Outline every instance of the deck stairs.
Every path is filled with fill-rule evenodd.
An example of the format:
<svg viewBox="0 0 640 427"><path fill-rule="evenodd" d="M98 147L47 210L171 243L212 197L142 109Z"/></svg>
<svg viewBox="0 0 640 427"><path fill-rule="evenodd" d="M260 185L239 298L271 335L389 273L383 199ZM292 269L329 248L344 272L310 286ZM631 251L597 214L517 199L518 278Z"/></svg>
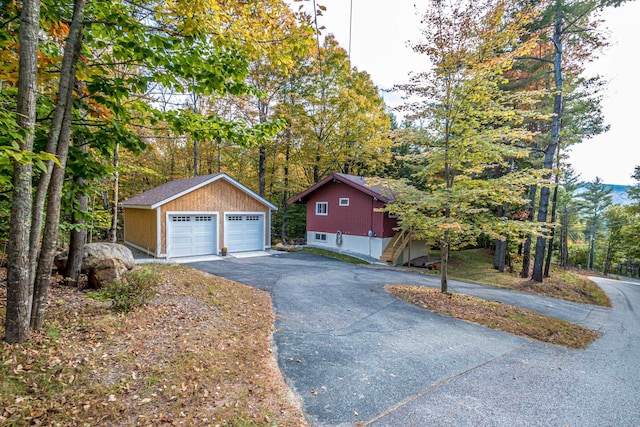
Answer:
<svg viewBox="0 0 640 427"><path fill-rule="evenodd" d="M411 232L403 230L397 232L393 238L387 246L378 261L388 264L395 265L402 254L404 250L411 240L412 234Z"/></svg>

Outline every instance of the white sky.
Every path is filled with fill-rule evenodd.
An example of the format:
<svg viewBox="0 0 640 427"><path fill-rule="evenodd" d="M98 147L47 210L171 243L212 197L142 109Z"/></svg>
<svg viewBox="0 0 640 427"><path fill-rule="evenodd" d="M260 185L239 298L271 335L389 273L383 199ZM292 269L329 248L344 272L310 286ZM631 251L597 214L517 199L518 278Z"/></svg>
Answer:
<svg viewBox="0 0 640 427"><path fill-rule="evenodd" d="M606 10L603 15L610 43L599 59L587 67L587 74L601 74L609 83L603 103L603 110L606 122L612 126L609 132L582 143L571 149L569 161L585 181L591 181L597 176L610 184L633 184L631 177L635 166L640 164L640 138L639 134L640 110L637 105L640 99L640 78L636 74L640 40L640 1L631 1L618 8ZM428 66L426 58L416 54L408 47L408 42L420 39L420 22L415 5L420 3L413 0L353 0L353 13L351 47L351 63L362 71L367 71L378 86L383 89L389 89L395 84L406 82L409 72L423 70ZM327 9L318 19L318 25L326 27L322 34L333 33L343 48L349 49L349 16L350 0L317 0L317 4L325 5ZM387 93L385 97L387 104L392 107L402 104L399 94ZM307 11L311 11L312 0L300 3L287 0L295 10L303 3Z"/></svg>

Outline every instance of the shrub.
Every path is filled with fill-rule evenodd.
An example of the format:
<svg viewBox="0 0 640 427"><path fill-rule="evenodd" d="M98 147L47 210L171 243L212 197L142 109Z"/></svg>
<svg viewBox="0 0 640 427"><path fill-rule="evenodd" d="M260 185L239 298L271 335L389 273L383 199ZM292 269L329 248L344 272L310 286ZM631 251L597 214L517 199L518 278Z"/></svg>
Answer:
<svg viewBox="0 0 640 427"><path fill-rule="evenodd" d="M141 267L133 270L127 273L121 281L112 283L104 287L100 292L107 301L111 301L111 307L114 311L128 313L141 306L147 303L155 294L160 281L160 274L153 269L148 267Z"/></svg>

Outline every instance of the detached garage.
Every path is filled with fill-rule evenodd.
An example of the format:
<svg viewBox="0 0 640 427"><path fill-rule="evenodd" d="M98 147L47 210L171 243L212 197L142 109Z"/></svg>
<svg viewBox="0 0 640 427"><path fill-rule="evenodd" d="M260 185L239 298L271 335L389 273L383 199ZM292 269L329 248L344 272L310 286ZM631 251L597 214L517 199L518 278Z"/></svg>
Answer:
<svg viewBox="0 0 640 427"><path fill-rule="evenodd" d="M264 250L271 245L270 227L272 210L278 210L275 206L227 175L222 173L172 181L129 199L123 203L125 244L160 258L165 258L218 254L223 246L230 252Z"/></svg>

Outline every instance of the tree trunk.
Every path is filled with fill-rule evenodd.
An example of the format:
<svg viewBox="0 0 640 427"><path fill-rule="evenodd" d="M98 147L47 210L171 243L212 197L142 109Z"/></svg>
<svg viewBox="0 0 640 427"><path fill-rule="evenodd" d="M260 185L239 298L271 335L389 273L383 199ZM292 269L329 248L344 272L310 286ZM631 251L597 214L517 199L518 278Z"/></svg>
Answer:
<svg viewBox="0 0 640 427"><path fill-rule="evenodd" d="M194 177L198 176L198 144L196 140L194 138L193 143L193 175Z"/></svg>
<svg viewBox="0 0 640 427"><path fill-rule="evenodd" d="M119 174L118 170L119 166L119 144L116 144L114 151L113 163L114 169L113 194L113 199L111 205L111 226L109 232L109 241L113 243L117 243L117 233L118 213L119 191Z"/></svg>
<svg viewBox="0 0 640 427"><path fill-rule="evenodd" d="M29 326L32 292L30 279L29 240L31 221L32 196L31 191L32 165L13 161L13 182L12 201L7 252L8 261L7 270L7 296L5 318L5 341L11 344L23 342L30 338ZM19 142L20 150L33 151L36 110L38 42L40 10L40 1L22 0L19 34L20 39L17 106L17 123L25 132L24 140Z"/></svg>
<svg viewBox="0 0 640 427"><path fill-rule="evenodd" d="M57 144L56 154L61 165L54 166L49 186L46 219L41 249L35 278L31 317L31 328L40 329L43 323L47 297L50 281L59 224L61 197L66 163L71 134L73 89L75 80L75 71L82 44L82 29L85 0L75 0L71 28L65 49L65 56L70 46L73 47L70 74L69 86L66 93L59 93L61 97L67 97L63 119Z"/></svg>
<svg viewBox="0 0 640 427"><path fill-rule="evenodd" d="M443 243L441 249L441 292L445 293L448 292L448 280L447 273L448 269L449 251L450 241L449 234L449 230L445 230L443 239Z"/></svg>
<svg viewBox="0 0 640 427"><path fill-rule="evenodd" d="M83 23L82 19L84 0L74 2L74 13L62 60L56 105L50 127L45 151L55 155L67 104L72 99L66 96L68 92L73 90L75 69L77 60L74 56L77 46L81 41ZM29 259L30 263L30 283L34 283L35 270L42 229L44 208L54 163L49 161L45 170L40 176L33 203L32 214L33 220L31 227ZM80 19L76 18L79 9Z"/></svg>
<svg viewBox="0 0 640 427"><path fill-rule="evenodd" d="M264 144L259 147L259 166L258 171L259 177L259 195L264 198L265 195L265 188L266 182L265 178L266 170L266 147Z"/></svg>
<svg viewBox="0 0 640 427"><path fill-rule="evenodd" d="M87 236L86 221L83 215L88 211L88 198L83 192L84 188L87 184L87 180L82 177L75 177L74 181L81 190L76 197L78 208L83 214L74 213L72 217L72 222L75 226L70 233L70 239L68 255L64 273L65 280L71 285L77 285L81 270L83 255L83 250ZM88 151L86 143L81 145L81 150L86 153Z"/></svg>
<svg viewBox="0 0 640 427"><path fill-rule="evenodd" d="M77 190L76 197L77 208L81 213L79 214L74 210L71 221L74 226L71 230L70 234L68 256L63 275L67 284L77 286L81 271L83 256L83 251L87 238L87 232L85 215L89 208L89 199L85 192L88 182L83 176L74 176L74 184ZM88 145L83 139L79 145L80 150L87 156L88 151Z"/></svg>
<svg viewBox="0 0 640 427"><path fill-rule="evenodd" d="M51 273L57 240L60 215L60 207L65 168L71 130L71 101L67 105L67 111L60 134L60 139L58 143L57 156L61 166L55 164L52 174L49 187L45 226L42 241L42 245L38 259L34 288L34 294L31 317L31 328L37 330L41 328L43 323L47 296L51 278Z"/></svg>
<svg viewBox="0 0 640 427"><path fill-rule="evenodd" d="M494 257L494 268L503 273L505 269L505 262L507 247L508 242L506 233L502 233L501 235L504 239L497 239ZM499 211L498 216L506 218L508 217L509 208L506 204L503 210L502 207Z"/></svg>
<svg viewBox="0 0 640 427"><path fill-rule="evenodd" d="M282 220L281 239L283 243L287 243L287 236L286 229L287 223L288 199L289 177L289 169L288 165L290 156L289 131L287 131L287 140L285 150L285 160L283 173L284 177L284 184L282 202Z"/></svg>
<svg viewBox="0 0 640 427"><path fill-rule="evenodd" d="M548 243L546 258L544 269L544 277L549 277L550 267L553 252L553 248L555 233L556 226L555 224L556 220L557 206L558 188L559 184L559 176L560 175L556 174L555 182L556 186L555 185L552 201L551 222L553 226L550 233L550 237ZM558 161L559 164L559 158Z"/></svg>
<svg viewBox="0 0 640 427"><path fill-rule="evenodd" d="M259 163L258 168L259 190L259 194L262 198L265 196L266 180L265 178L266 174L266 145L262 144L259 148ZM264 103L261 99L258 99L258 104L259 122L264 124L267 120L268 108L268 104Z"/></svg>
<svg viewBox="0 0 640 427"><path fill-rule="evenodd" d="M554 115L552 123L551 136L551 140L548 146L546 147L543 167L550 170L552 169L556 151L559 143L562 115L562 95L563 85L562 58L563 52L562 43L563 27L562 29L563 17L561 5L562 0L556 0L556 21L554 29L553 41L555 49L554 66L554 80L555 84L554 107ZM536 241L536 246L532 279L537 282L543 282L543 263L544 259L546 238L543 236L539 236ZM547 185L541 188L537 221L541 224L546 225L548 218L548 209L550 190Z"/></svg>
<svg viewBox="0 0 640 427"><path fill-rule="evenodd" d="M68 253L67 263L65 267L64 276L69 285L77 285L81 270L83 255L83 251L87 236L86 221L84 218L78 218L75 213L72 218L72 221L79 229L73 229L70 234L69 252ZM87 212L88 208L88 199L86 195L77 195L78 207L81 211Z"/></svg>
<svg viewBox="0 0 640 427"><path fill-rule="evenodd" d="M594 270L595 268L594 261L595 263L595 235L596 234L592 235L590 239L590 243L588 259L588 269L590 270Z"/></svg>
<svg viewBox="0 0 640 427"><path fill-rule="evenodd" d="M568 207L565 207L563 215L561 238L561 248L560 250L561 266L566 269L569 265L568 258L568 242L569 220L569 212Z"/></svg>
<svg viewBox="0 0 640 427"><path fill-rule="evenodd" d="M506 252L508 241L506 240L506 236L504 234L505 240L497 239L496 244L496 250L494 264L494 268L501 272L505 272L505 266Z"/></svg>
<svg viewBox="0 0 640 427"><path fill-rule="evenodd" d="M613 250L613 246L610 241L607 248L605 263L604 266L604 270L603 272L605 276L609 275L612 260Z"/></svg>
<svg viewBox="0 0 640 427"><path fill-rule="evenodd" d="M528 235L523 246L522 251L522 268L521 272L520 277L525 278L529 277L531 247L532 239L531 235ZM530 201L528 220L532 221L534 217L535 204L535 200L537 191L537 188L534 184L530 189L529 197Z"/></svg>

